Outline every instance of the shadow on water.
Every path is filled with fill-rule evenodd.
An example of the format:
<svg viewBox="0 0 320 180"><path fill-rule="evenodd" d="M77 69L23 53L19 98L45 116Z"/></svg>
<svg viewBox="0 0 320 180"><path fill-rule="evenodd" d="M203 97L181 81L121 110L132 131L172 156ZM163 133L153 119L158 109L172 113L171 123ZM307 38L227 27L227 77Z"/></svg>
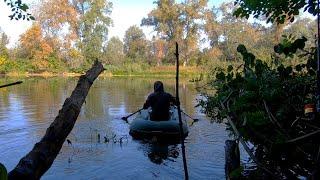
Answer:
<svg viewBox="0 0 320 180"><path fill-rule="evenodd" d="M144 154L152 163L157 164L159 165L164 163L167 161L175 162L175 158L176 160L179 156L179 148L178 144L172 144L147 141L140 140L139 142L140 146L138 149L140 149Z"/></svg>

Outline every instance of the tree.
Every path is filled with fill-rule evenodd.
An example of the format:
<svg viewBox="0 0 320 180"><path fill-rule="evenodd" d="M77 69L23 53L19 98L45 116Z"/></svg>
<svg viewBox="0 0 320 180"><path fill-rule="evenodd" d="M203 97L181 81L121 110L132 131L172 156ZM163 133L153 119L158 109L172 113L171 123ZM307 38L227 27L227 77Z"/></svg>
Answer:
<svg viewBox="0 0 320 180"><path fill-rule="evenodd" d="M206 11L208 0L187 0L181 4L182 8L182 14L181 18L183 26L184 31L183 32L182 42L180 45L182 54L181 58L184 59L183 65L186 66L189 62L192 57L195 56L198 49L198 43L200 35L200 29L202 25L200 22L204 19Z"/></svg>
<svg viewBox="0 0 320 180"><path fill-rule="evenodd" d="M166 51L166 44L165 40L161 39L158 37L153 36L152 41L152 46L151 50L154 58L156 59L157 65L158 66L160 66L162 63L162 61L165 55Z"/></svg>
<svg viewBox="0 0 320 180"><path fill-rule="evenodd" d="M184 66L188 63L193 53L197 51L199 36L199 32L201 24L201 20L203 19L205 11L207 4L207 0L187 0L182 3L178 4L173 0L156 0L157 7L148 14L148 17L142 20L141 25L146 26L153 26L155 31L156 31L161 39L165 39L168 43L168 54L173 55L175 42L179 42L181 49L181 56L184 61ZM174 58L170 57L166 56L169 58Z"/></svg>
<svg viewBox="0 0 320 180"><path fill-rule="evenodd" d="M112 7L112 3L108 1L102 0L76 0L72 2L74 6L77 10L80 15L80 20L78 26L78 34L80 38L77 45L86 59L90 64L97 58L101 58L103 53L104 44L107 40L108 34L108 27L112 24L112 20L109 16L111 12Z"/></svg>
<svg viewBox="0 0 320 180"><path fill-rule="evenodd" d="M167 47L165 47L169 50L167 51L166 56L167 61L172 62L174 62L174 52L175 42L178 42L180 45L183 33L183 27L181 24L181 20L179 19L181 15L181 5L177 4L174 0L159 0L154 2L157 6L156 8L149 13L147 18L143 18L141 24L143 26L153 26L154 29L157 33L160 38L165 40L167 43Z"/></svg>
<svg viewBox="0 0 320 180"><path fill-rule="evenodd" d="M253 24L248 22L246 19L242 18L235 18L232 14L235 9L235 6L231 3L227 3L220 6L223 16L221 23L223 32L223 36L225 39L222 44L222 45L226 59L229 60L233 59L235 60L238 54L236 50L238 45L241 44L239 43L244 44L247 48L251 50L255 50L256 48L255 47L262 36L263 27L258 24Z"/></svg>
<svg viewBox="0 0 320 180"><path fill-rule="evenodd" d="M63 35L63 30L65 31L67 30L62 28L67 27L68 27L68 31L66 32L74 33L75 29L77 25L77 13L73 6L69 2L68 0L44 0L46 1L41 1L40 5L38 6L36 15L37 19L42 28L45 36L52 36Z"/></svg>
<svg viewBox="0 0 320 180"><path fill-rule="evenodd" d="M219 43L219 37L221 36L222 32L221 26L219 22L218 21L218 17L219 9L215 7L214 6L211 10L207 10L204 15L204 21L205 19L204 27L204 31L208 38L210 46L213 47L217 46Z"/></svg>
<svg viewBox="0 0 320 180"><path fill-rule="evenodd" d="M224 60L233 61L239 60L240 58L236 50L237 46L241 43L248 47L248 49L252 50L255 52L259 52L266 44L261 41L262 37L266 35L267 29L261 25L257 23L251 23L247 20L243 18L237 18L233 16L233 11L235 10L235 6L231 3L224 3L218 8L213 7L212 10L206 13L206 21L204 27L204 29L207 34L208 38L211 48L207 53L211 55L212 57ZM221 15L220 16L220 21L217 20L217 14Z"/></svg>
<svg viewBox="0 0 320 180"><path fill-rule="evenodd" d="M208 115L217 119L223 118L221 117L216 117L216 107L222 106L220 116L228 116L228 124L232 124L231 132L239 131L244 141L250 141L254 146L254 160L258 166L257 171L253 172L255 176L248 179L296 179L301 178L318 179L319 175L319 158L313 158L319 155L319 142L316 133L319 128L319 124L315 123L318 119L318 114L314 108L311 116L303 111L305 104L310 105L316 101L316 74L317 68L315 47L305 49L307 40L304 36L297 39L289 37L282 37L282 41L273 48L277 56L273 56L272 62L267 63L259 59L243 45L238 45L237 50L242 56L243 61L240 67L229 66L226 70L218 70L216 73L216 79L210 83L215 87L215 91L213 95L209 95L200 103L204 108ZM286 0L282 1L264 0L236 0L241 5L234 14L238 16L248 18L251 13L257 18L261 15L266 15L269 21L274 21L281 25L290 20L292 21L300 9L304 7L311 13L315 13L313 7L309 6L316 1L302 1ZM292 66L288 61L292 60L295 56L302 60L299 64ZM294 28L294 24L286 29ZM305 118L305 121L297 121ZM262 175L256 176L263 171ZM309 123L314 124L309 127Z"/></svg>
<svg viewBox="0 0 320 180"><path fill-rule="evenodd" d="M71 43L78 39L77 34L78 20L78 16L77 12L73 6L68 0L46 0L42 1L37 9L36 16L37 20L41 27L41 30L48 43L53 47L56 53L61 57L63 53L66 54L71 47Z"/></svg>
<svg viewBox="0 0 320 180"><path fill-rule="evenodd" d="M135 61L141 60L146 58L146 54L148 50L147 45L147 43L145 35L141 29L135 25L133 26L131 26L126 30L124 38L124 51L127 57L131 58L134 62Z"/></svg>
<svg viewBox="0 0 320 180"><path fill-rule="evenodd" d="M53 52L53 48L49 45L43 37L43 36L40 25L35 23L34 23L31 28L26 31L20 38L20 42L23 50L24 50L26 57L34 61L34 65L40 69L42 69L47 68L48 64L48 59L52 52Z"/></svg>
<svg viewBox="0 0 320 180"><path fill-rule="evenodd" d="M47 129L45 134L40 141L35 144L32 150L21 159L17 165L8 175L8 179L40 179L43 174L50 168L54 161L57 156L61 150L63 144L72 130L75 124L81 109L82 105L85 101L87 95L93 83L98 76L104 69L103 65L100 62L96 61L92 68L87 71L84 75L80 76L79 80L76 87L73 91L70 97L66 99L59 113L51 124Z"/></svg>
<svg viewBox="0 0 320 180"><path fill-rule="evenodd" d="M160 38L164 39L168 41L173 40L177 41L182 35L183 30L180 24L179 15L180 17L181 11L181 6L177 4L176 4L174 0L159 0L154 2L158 6L153 10L149 13L147 18L143 18L141 24L143 26L153 26L155 31L159 34Z"/></svg>
<svg viewBox="0 0 320 180"><path fill-rule="evenodd" d="M8 50L6 46L9 42L8 36L1 30L1 27L0 29L0 57L7 59L9 55Z"/></svg>
<svg viewBox="0 0 320 180"><path fill-rule="evenodd" d="M124 45L122 41L117 37L112 37L108 42L105 51L105 61L107 64L118 65L123 63L124 61Z"/></svg>
<svg viewBox="0 0 320 180"><path fill-rule="evenodd" d="M309 18L296 18L296 21L292 24L287 27L284 32L288 37L291 33L291 35L298 38L303 36L310 40L309 41L307 45L310 47L310 46L314 46L315 38L316 33L317 35L317 29L316 20L313 20Z"/></svg>

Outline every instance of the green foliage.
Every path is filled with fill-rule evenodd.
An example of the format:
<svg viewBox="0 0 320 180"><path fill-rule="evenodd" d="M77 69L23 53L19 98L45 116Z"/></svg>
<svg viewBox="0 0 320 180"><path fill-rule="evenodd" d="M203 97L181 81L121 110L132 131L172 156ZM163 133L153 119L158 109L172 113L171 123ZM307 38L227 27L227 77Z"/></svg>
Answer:
<svg viewBox="0 0 320 180"><path fill-rule="evenodd" d="M6 59L4 63L1 65L0 66L0 73L4 74L12 72L20 73L30 71L31 71L35 68L30 64L32 63L27 63L26 65L25 61L15 61Z"/></svg>
<svg viewBox="0 0 320 180"><path fill-rule="evenodd" d="M262 0L264 1L258 0L235 0L235 4L241 6L233 13L237 17L244 17L248 19L250 14L254 15L255 19L263 15L267 17L267 22L272 22L276 21L278 23L283 24L288 18L292 23L294 20L294 16L299 15L299 10L303 8L305 12L306 11L313 15L317 15L317 0L311 0L307 1L303 0Z"/></svg>
<svg viewBox="0 0 320 180"><path fill-rule="evenodd" d="M56 73L60 72L64 72L67 71L66 64L57 58L55 57L49 57L48 60L48 67L47 71Z"/></svg>
<svg viewBox="0 0 320 180"><path fill-rule="evenodd" d="M7 175L7 171L4 165L0 163L0 179L3 180L7 180L8 179Z"/></svg>
<svg viewBox="0 0 320 180"><path fill-rule="evenodd" d="M148 47L147 46L147 41L145 35L141 29L135 25L130 27L129 27L125 33L124 40L124 51L127 56L128 57L132 60L136 60L143 59L147 58Z"/></svg>
<svg viewBox="0 0 320 180"><path fill-rule="evenodd" d="M119 65L124 63L124 46L122 41L117 37L112 37L108 42L105 51L105 55L102 59L104 63L115 65Z"/></svg>
<svg viewBox="0 0 320 180"><path fill-rule="evenodd" d="M256 63L282 63L286 66L291 64L294 72L304 70L314 65L312 60L305 65L299 65L302 61L301 47L297 47L298 56L292 56L295 52L287 53L287 49L300 44L292 44L294 37L304 36L309 39L313 38L315 31L315 21L300 19L291 26L285 27L285 32L288 42L287 44L283 41L277 50L278 53L284 52L281 58L271 58L273 43L273 33L277 26L265 27L257 23L252 23L245 19L238 19L233 16L235 5L231 3L224 3L218 8L208 7L207 0L193 1L185 1L159 0L155 2L156 6L141 23L142 26L152 26L157 33L151 41L147 40L141 28L137 26L133 26L128 29L122 43L120 39L112 38L108 40L108 29L112 23L110 17L112 5L109 1L97 0L56 1L50 0L35 6L38 27L37 31L30 34L23 42L20 38L21 45L11 51L5 47L8 41L4 33L0 34L0 56L5 57L10 62L6 67L2 66L2 71L6 73L17 70L21 71L38 72L46 71L53 72L65 71L80 72L89 67L96 58L120 71L130 72L126 63L140 64L147 64L152 66L173 65L175 61L175 42L179 42L180 54L183 65L203 67L205 70L209 69L220 68L227 72L229 64L233 66L232 72L236 75L236 71L241 64L241 56L236 49L239 44L243 42L246 51L250 51L251 55L246 56L247 64ZM27 55L31 59L21 68L15 67L12 62L21 62L17 59L24 59ZM306 48L310 48L314 43L309 41L304 43ZM200 39L200 33L208 35L207 39ZM216 73L213 69L208 76L215 77ZM210 45L204 49L200 49L207 41ZM289 74L286 70L281 68L283 74ZM141 71L138 67L130 69ZM225 79L232 78L230 73ZM291 38L288 33L295 33ZM292 59L284 59L285 56ZM12 0L6 2L17 2ZM26 6L21 6L23 10Z"/></svg>
<svg viewBox="0 0 320 180"><path fill-rule="evenodd" d="M21 19L25 20L25 19L29 21L30 20L35 20L35 18L29 13L28 12L29 7L24 3L23 4L21 0L4 0L5 3L10 7L13 14L11 15L9 15L9 17L12 21L12 19L18 20Z"/></svg>
<svg viewBox="0 0 320 180"><path fill-rule="evenodd" d="M269 60L265 57L270 56L272 46L273 34L273 30L274 26L267 28L262 25L258 23L250 23L247 19L243 18L237 18L233 16L233 12L234 12L236 8L232 2L227 3L223 3L219 8L213 7L212 10L206 12L204 28L204 30L208 36L208 40L211 46L206 53L208 53L211 58L227 61L236 61L240 60L240 57L236 50L237 47L240 43L243 44L258 57L267 60Z"/></svg>
<svg viewBox="0 0 320 180"><path fill-rule="evenodd" d="M146 26L153 26L155 31L156 31L162 35L164 39L169 40L175 40L180 36L182 32L181 25L179 25L179 19L181 7L174 1L172 0L159 0L154 2L157 6L157 8L151 11L148 16L147 18L142 19L141 25Z"/></svg>
<svg viewBox="0 0 320 180"><path fill-rule="evenodd" d="M80 48L82 53L89 64L93 63L97 58L101 60L103 49L103 44L107 39L108 31L108 27L111 25L112 21L110 17L112 7L112 3L102 0L87 0L79 2L79 6L82 7L83 11L81 11L82 15L79 24L80 41L77 46Z"/></svg>
<svg viewBox="0 0 320 180"><path fill-rule="evenodd" d="M201 26L202 26L201 22L204 18L208 0L204 0L196 1L194 0L178 3L172 0L158 0L153 3L156 4L156 8L149 13L147 18L143 18L141 24L143 26L152 26L162 40L163 39L167 41L166 48L167 61L170 62L170 60L174 58L169 56L175 55L174 54L175 41L179 43L180 51L180 55L182 58L184 65L189 64L191 57L195 55L199 47L197 45L200 35Z"/></svg>
<svg viewBox="0 0 320 180"><path fill-rule="evenodd" d="M2 31L0 27L0 56L5 57L3 58L8 58L9 56L8 50L6 46L9 42L8 36L3 32Z"/></svg>
<svg viewBox="0 0 320 180"><path fill-rule="evenodd" d="M239 179L240 178L242 174L241 174L244 168L241 166L240 167L232 171L229 175L230 179Z"/></svg>
<svg viewBox="0 0 320 180"><path fill-rule="evenodd" d="M212 118L216 117L215 110L222 103L228 108L221 110L220 116L224 116L231 111L237 118L235 122L238 129L244 138L252 143L257 147L264 146L263 158L261 160L274 165L275 167L271 166L270 168L291 168L298 174L301 169L294 167L298 164L305 168L303 163L307 161L305 156L301 153L293 155L298 147L293 146L291 150L281 151L274 146L284 146L289 137L297 137L302 132L308 133L312 130L303 126L292 126L296 118L304 118L303 108L306 103L315 102L316 77L314 76L315 72L315 53L314 49L304 50L306 38L302 38L294 40L285 39L275 47L276 52L291 57L295 54L298 54L297 49L306 51L308 55L304 54L303 58L305 61L293 67L282 64L285 60L274 59L273 63L269 64L257 58L251 53L247 49L244 45L239 45L237 51L242 54L243 60L241 69L230 66L226 69L216 69L216 79L210 83L216 90L215 95L205 94L207 98L199 103L203 108L204 112L208 114ZM287 167L282 166L280 156L288 161ZM304 149L305 152L312 154L314 151L311 149ZM276 158L273 154L277 154ZM218 119L217 122L222 122ZM312 164L312 161L307 162ZM307 170L312 171L312 169Z"/></svg>
<svg viewBox="0 0 320 180"><path fill-rule="evenodd" d="M274 47L274 51L279 54L285 54L286 56L290 56L292 57L297 51L299 48L300 50L304 49L305 45L305 44L307 40L305 37L300 38L293 41L292 41L291 37L287 38L288 37L284 36L284 39L281 44L277 45Z"/></svg>
<svg viewBox="0 0 320 180"><path fill-rule="evenodd" d="M48 64L47 68L42 69L35 65L34 61L27 59L17 59L13 60L5 58L0 56L0 74L17 73L24 73L28 72L33 73L37 73L45 71L54 73L58 73L68 71L68 68L67 68L65 63L59 60L55 57L49 57L48 60ZM73 69L69 70L72 71L72 70Z"/></svg>

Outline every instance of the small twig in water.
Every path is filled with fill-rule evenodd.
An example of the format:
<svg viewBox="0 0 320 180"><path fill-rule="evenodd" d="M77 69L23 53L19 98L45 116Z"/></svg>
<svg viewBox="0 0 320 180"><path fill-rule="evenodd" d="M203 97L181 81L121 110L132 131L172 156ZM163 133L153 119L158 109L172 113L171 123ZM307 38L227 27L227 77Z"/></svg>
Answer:
<svg viewBox="0 0 320 180"><path fill-rule="evenodd" d="M107 143L111 140L106 136L108 135L104 136L104 142Z"/></svg>
<svg viewBox="0 0 320 180"><path fill-rule="evenodd" d="M99 132L97 136L98 140L98 143L100 143L100 134Z"/></svg>
<svg viewBox="0 0 320 180"><path fill-rule="evenodd" d="M72 143L68 138L67 141L68 145L71 145L72 147Z"/></svg>

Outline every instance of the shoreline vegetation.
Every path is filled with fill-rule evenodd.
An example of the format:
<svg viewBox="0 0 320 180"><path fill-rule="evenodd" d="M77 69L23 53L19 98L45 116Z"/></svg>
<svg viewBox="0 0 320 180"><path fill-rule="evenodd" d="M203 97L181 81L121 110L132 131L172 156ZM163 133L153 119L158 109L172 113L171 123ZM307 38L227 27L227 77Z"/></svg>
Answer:
<svg viewBox="0 0 320 180"><path fill-rule="evenodd" d="M151 67L136 69L129 69L127 68L122 70L118 67L115 71L111 69L106 66L106 70L99 75L102 77L134 77L174 77L176 72L175 65L165 65L163 66L159 66ZM72 72L68 71L54 72L46 71L40 72L16 71L12 71L7 73L0 73L0 77L76 77L80 76L84 74L84 72ZM180 76L185 77L196 78L202 76L206 76L207 74L204 67L196 66L189 66L185 67L181 66L179 70L180 70Z"/></svg>
<svg viewBox="0 0 320 180"><path fill-rule="evenodd" d="M223 3L218 7L210 7L207 1L190 1L180 2L161 0L155 1L155 7L141 21L141 26L133 25L126 30L123 40L118 37L108 37L108 30L112 24L111 14L112 10L112 3L108 1L62 1L47 0L35 5L35 20L32 26L20 37L18 45L14 48L8 49L9 38L0 28L0 72L9 76L20 75L52 77L57 76L80 76L97 58L106 66L102 77L175 77L174 57L175 51L174 44L179 42L181 62L180 77L190 77L190 82L201 81L205 76L206 84L198 88L205 98L198 103L202 111L216 123L225 123L224 119L230 117L235 127L231 130L228 122L226 127L231 139L235 139L232 135L237 134L253 147L247 152L253 155L252 161L244 162L225 174L229 179L320 179L320 145L318 140L320 129L319 113L316 108L320 98L318 69L319 45L319 31L316 18L319 14L316 0L279 1L269 0L233 0L233 2ZM141 27L151 27L156 33L151 40L147 38ZM303 11L314 18L306 18L298 14ZM257 166L253 168L246 165L254 161ZM248 21L250 16L259 21ZM69 16L61 17L61 13ZM70 27L66 32L64 27Z"/></svg>

